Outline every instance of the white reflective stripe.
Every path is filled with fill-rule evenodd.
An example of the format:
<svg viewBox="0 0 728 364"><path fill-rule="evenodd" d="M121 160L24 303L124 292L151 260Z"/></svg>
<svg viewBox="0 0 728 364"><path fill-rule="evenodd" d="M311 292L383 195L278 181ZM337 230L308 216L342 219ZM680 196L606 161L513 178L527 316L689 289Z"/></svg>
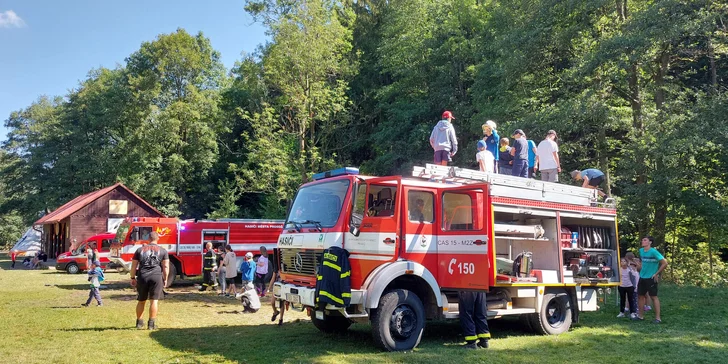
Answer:
<svg viewBox="0 0 728 364"><path fill-rule="evenodd" d="M437 237L437 252L441 254L443 253L458 254L488 254L488 244L478 245L474 244L473 241L477 240L486 241L487 237L483 235L442 235Z"/></svg>
<svg viewBox="0 0 728 364"><path fill-rule="evenodd" d="M433 240L437 239L433 239L433 235L415 234L406 234L406 253L437 253L437 244L433 244Z"/></svg>
<svg viewBox="0 0 728 364"><path fill-rule="evenodd" d="M178 245L179 249L179 252L196 252L201 253L202 251L202 244L180 244Z"/></svg>
<svg viewBox="0 0 728 364"><path fill-rule="evenodd" d="M243 255L248 252L256 251L257 252L261 246L265 247L269 251L277 247L277 243L246 243L244 244L230 244L234 252L239 253Z"/></svg>
<svg viewBox="0 0 728 364"><path fill-rule="evenodd" d="M324 247L324 242L330 239L334 242L340 238L326 236L329 235L341 234L339 233L312 232L306 233L301 233L285 233L281 234L278 240L278 244L280 247L287 248L289 247L296 248L315 249Z"/></svg>
<svg viewBox="0 0 728 364"><path fill-rule="evenodd" d="M122 249L122 254L131 254L135 252L142 246L140 245L124 245Z"/></svg>
<svg viewBox="0 0 728 364"><path fill-rule="evenodd" d="M393 232L362 232L358 237L351 235L345 242L345 248L351 253L368 253L393 255L395 251L395 244L393 243L388 244L383 242L386 239L395 239L397 235Z"/></svg>
<svg viewBox="0 0 728 364"><path fill-rule="evenodd" d="M361 254L350 254L349 259L367 260L382 261L387 261L392 260L392 257L380 256Z"/></svg>

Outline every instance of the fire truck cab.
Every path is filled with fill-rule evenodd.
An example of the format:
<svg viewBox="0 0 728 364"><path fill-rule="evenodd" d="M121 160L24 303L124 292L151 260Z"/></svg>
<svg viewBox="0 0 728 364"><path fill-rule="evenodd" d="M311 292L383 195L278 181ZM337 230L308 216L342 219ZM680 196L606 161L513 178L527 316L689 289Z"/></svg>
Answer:
<svg viewBox="0 0 728 364"><path fill-rule="evenodd" d="M613 203L597 203L596 191L579 187L457 168L429 165L414 168L413 178L360 176L355 168L344 168L315 175L314 181L303 185L298 191L278 242L282 280L274 286L274 295L300 310L308 310L314 325L323 332L342 332L353 322L370 322L375 343L388 351L409 350L418 345L427 319L458 319L458 292L466 290L487 291L488 319L519 315L535 331L546 335L566 332L582 311L597 310L597 288L619 286L617 237L616 210ZM348 251L351 270L351 304L344 309L331 306L316 308L315 288L317 271L324 248L339 246Z"/></svg>
<svg viewBox="0 0 728 364"><path fill-rule="evenodd" d="M134 252L143 245L149 243L151 231L159 235L159 245L167 250L170 258L170 269L168 273L167 286L171 285L178 274L182 277L201 275L203 268L203 258L206 243L212 243L214 249L223 250L225 245L230 245L238 258L237 267L241 264L247 251L256 255L260 254L260 247L264 246L269 250L275 248L277 239L283 226L283 220L231 219L205 220L181 220L174 218L133 217L126 220L120 226L111 249L110 260L120 266L123 272L129 272Z"/></svg>

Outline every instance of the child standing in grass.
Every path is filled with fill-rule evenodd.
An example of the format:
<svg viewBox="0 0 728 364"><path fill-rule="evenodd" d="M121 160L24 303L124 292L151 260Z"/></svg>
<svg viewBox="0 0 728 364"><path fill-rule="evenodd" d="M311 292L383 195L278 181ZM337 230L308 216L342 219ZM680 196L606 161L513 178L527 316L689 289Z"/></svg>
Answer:
<svg viewBox="0 0 728 364"><path fill-rule="evenodd" d="M621 261L620 271L621 277L621 283L618 289L620 297L620 314L616 317L620 318L625 317L626 310L625 307L627 302L629 302L630 317L633 318L637 315L637 307L634 303L635 293L635 288L637 285L638 273L630 267L626 258L622 258Z"/></svg>
<svg viewBox="0 0 728 364"><path fill-rule="evenodd" d="M88 307L94 298L95 298L99 307L103 305L99 290L100 285L100 281L103 281L104 277L103 272L100 267L100 263L98 260L92 262L90 269L88 271L88 280L90 283L90 290L88 300L82 306Z"/></svg>

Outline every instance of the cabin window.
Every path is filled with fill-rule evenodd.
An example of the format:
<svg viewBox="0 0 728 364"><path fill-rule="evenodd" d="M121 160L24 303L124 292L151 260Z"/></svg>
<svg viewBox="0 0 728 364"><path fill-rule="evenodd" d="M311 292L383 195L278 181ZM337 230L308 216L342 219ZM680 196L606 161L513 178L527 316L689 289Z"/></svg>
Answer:
<svg viewBox="0 0 728 364"><path fill-rule="evenodd" d="M434 194L430 192L418 191L408 191L408 217L410 222L419 223L432 223L434 220Z"/></svg>
<svg viewBox="0 0 728 364"><path fill-rule="evenodd" d="M480 223L477 218L477 207L472 196L466 193L447 192L443 194L442 217L442 230L462 231L477 230L481 230Z"/></svg>

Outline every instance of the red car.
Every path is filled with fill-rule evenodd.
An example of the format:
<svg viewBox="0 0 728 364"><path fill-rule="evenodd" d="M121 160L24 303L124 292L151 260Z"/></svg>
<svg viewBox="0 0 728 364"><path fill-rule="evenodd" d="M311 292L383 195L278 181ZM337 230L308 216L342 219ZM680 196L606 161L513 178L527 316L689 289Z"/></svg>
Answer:
<svg viewBox="0 0 728 364"><path fill-rule="evenodd" d="M86 251L90 243L91 244L96 243L99 253L99 260L104 270L109 263L109 250L115 236L115 233L105 233L93 236L82 242L78 246L74 251L64 253L57 257L56 270L65 270L72 275L88 269L88 259Z"/></svg>

